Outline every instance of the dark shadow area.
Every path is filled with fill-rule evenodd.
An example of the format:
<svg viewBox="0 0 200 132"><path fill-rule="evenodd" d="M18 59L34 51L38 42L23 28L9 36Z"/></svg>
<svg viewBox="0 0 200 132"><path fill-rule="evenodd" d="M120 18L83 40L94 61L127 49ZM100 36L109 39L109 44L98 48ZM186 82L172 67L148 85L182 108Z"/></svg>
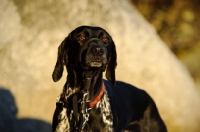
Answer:
<svg viewBox="0 0 200 132"><path fill-rule="evenodd" d="M26 118L17 119L16 116L16 115L18 112L17 106L16 106L14 97L10 91L4 88L0 87L0 132L51 132L51 124L48 123L44 121L36 119Z"/></svg>

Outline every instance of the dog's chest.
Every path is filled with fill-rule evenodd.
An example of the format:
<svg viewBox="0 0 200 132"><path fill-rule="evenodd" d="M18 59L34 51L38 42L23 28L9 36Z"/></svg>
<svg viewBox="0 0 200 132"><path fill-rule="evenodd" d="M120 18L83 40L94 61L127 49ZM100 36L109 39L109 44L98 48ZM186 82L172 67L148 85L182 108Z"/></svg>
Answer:
<svg viewBox="0 0 200 132"><path fill-rule="evenodd" d="M93 128L101 130L102 132L104 131L108 132L112 132L114 131L113 126L113 117L112 113L109 99L107 93L106 89L104 92L104 94L101 99L91 111L91 121L88 122L88 125L92 125L88 127L92 129L93 129Z"/></svg>

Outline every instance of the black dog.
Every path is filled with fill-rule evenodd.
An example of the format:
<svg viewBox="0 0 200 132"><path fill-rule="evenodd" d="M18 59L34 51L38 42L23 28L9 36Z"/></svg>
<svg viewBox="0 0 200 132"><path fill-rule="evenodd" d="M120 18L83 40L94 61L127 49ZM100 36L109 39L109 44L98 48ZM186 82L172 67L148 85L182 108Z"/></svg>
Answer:
<svg viewBox="0 0 200 132"><path fill-rule="evenodd" d="M62 76L64 64L65 65L68 73L67 80L62 93L59 97L53 119L53 132L73 132L77 131L96 132L121 132L125 131L138 132L167 132L166 128L159 114L155 104L151 97L144 91L123 82L115 82L116 54L115 45L110 35L103 29L99 27L81 26L72 31L64 40L58 48L58 57L52 77L55 82L59 80ZM102 74L105 70L108 81L102 79Z"/></svg>

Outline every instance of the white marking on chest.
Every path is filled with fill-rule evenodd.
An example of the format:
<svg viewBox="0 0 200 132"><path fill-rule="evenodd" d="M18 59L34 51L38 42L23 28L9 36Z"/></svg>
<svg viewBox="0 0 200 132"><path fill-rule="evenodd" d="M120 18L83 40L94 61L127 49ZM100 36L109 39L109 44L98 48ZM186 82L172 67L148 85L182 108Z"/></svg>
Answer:
<svg viewBox="0 0 200 132"><path fill-rule="evenodd" d="M60 113L58 117L60 119L57 119L61 121L59 122L55 131L56 132L69 132L69 124L68 119L66 113L67 109L63 107L63 109L61 113Z"/></svg>
<svg viewBox="0 0 200 132"><path fill-rule="evenodd" d="M106 125L107 132L114 132L113 127L113 117L110 104L108 96L106 89L105 88L104 94L101 100L96 104L96 108L100 109L103 120L103 121Z"/></svg>

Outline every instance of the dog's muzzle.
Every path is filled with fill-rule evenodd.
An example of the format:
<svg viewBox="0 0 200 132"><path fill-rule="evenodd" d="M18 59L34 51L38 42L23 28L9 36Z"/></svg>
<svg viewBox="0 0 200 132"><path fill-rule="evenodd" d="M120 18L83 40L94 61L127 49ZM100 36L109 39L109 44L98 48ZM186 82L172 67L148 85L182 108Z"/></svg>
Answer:
<svg viewBox="0 0 200 132"><path fill-rule="evenodd" d="M102 66L102 65L104 61L104 56L103 58L104 52L105 52L103 47L100 45L94 45L91 49L91 53L88 55L91 56L90 65L92 67L98 67Z"/></svg>
<svg viewBox="0 0 200 132"><path fill-rule="evenodd" d="M101 67L106 65L107 63L107 50L105 46L103 46L102 42L99 42L99 41L95 39L94 41L90 41L86 46L88 47L83 47L83 49L81 49L80 56L81 61L80 59L81 64L86 66L93 67Z"/></svg>

